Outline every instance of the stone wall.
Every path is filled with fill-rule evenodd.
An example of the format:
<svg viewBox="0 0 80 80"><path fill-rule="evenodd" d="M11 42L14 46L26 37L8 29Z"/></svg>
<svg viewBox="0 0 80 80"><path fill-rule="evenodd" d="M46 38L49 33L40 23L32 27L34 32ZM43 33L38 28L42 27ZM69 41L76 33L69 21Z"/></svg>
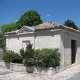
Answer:
<svg viewBox="0 0 80 80"><path fill-rule="evenodd" d="M76 47L76 54L75 63L78 63L79 59L78 56L79 58L80 52L80 36L77 34L68 33L64 33L65 37L64 35L64 53L65 59L64 60L65 64L64 62L65 66L65 67L71 65L72 64L71 61L71 40L76 40L76 44L77 42Z"/></svg>

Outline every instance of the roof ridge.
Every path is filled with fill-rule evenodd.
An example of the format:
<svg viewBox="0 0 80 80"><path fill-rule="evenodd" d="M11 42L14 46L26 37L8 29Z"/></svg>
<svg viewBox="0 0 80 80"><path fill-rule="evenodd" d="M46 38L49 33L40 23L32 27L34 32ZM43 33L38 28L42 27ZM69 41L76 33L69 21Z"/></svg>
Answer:
<svg viewBox="0 0 80 80"><path fill-rule="evenodd" d="M72 30L78 32L80 32L80 31L75 29L71 27L60 24L58 24L54 22L44 22L46 23L39 24L35 26L30 26L32 27L28 26L24 26L20 29L15 31L7 32L5 34L13 33L17 33L19 31L24 27L25 27L33 31L38 30L49 29L54 28L52 29L58 28L62 28L63 27L65 29ZM62 27L59 26L62 25Z"/></svg>

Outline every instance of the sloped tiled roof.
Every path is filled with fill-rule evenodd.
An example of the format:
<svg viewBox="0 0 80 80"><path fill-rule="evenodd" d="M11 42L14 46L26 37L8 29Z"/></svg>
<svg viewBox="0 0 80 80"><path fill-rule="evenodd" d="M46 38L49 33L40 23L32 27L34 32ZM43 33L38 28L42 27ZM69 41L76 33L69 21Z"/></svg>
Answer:
<svg viewBox="0 0 80 80"><path fill-rule="evenodd" d="M34 26L35 30L39 30L48 29L52 28L50 29L54 28L53 29L57 28L62 29L70 30L75 32L79 32L80 34L80 31L75 29L74 28L63 25L52 22L45 22L47 23L40 24L36 26Z"/></svg>
<svg viewBox="0 0 80 80"><path fill-rule="evenodd" d="M53 22L45 22L47 23L40 24L36 26L33 27L37 30L39 30L46 29L59 27L60 25L61 24L57 24Z"/></svg>
<svg viewBox="0 0 80 80"><path fill-rule="evenodd" d="M35 26L30 27L28 26L24 26L19 30L8 32L4 33L7 34L11 34L16 33L23 29L24 27L34 32L36 29L36 31L39 30L52 29L56 29L56 28L69 30L72 31L80 33L80 31L72 28L73 27L70 27L58 24L54 22L45 22L47 23L43 23Z"/></svg>
<svg viewBox="0 0 80 80"><path fill-rule="evenodd" d="M16 33L20 30L16 30L14 31L7 32L4 34L10 34L13 33L11 34Z"/></svg>

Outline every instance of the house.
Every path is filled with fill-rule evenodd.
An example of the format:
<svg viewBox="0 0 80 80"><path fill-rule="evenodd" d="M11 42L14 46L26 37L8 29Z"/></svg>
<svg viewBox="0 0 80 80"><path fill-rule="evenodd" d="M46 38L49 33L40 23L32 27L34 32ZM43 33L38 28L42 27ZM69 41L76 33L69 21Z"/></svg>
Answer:
<svg viewBox="0 0 80 80"><path fill-rule="evenodd" d="M76 30L67 26L62 25L52 22L48 22L46 23L40 24L36 26L28 27L30 26L24 26L19 30L5 33L6 39L6 49L16 51L14 52L19 52L20 49L23 48L25 49L27 44L29 43L33 44L33 47L36 51L36 49L51 48L59 48L59 50L61 54L61 67L65 67L70 65L74 63L80 63L80 57L79 59L80 55L80 31L78 30Z"/></svg>

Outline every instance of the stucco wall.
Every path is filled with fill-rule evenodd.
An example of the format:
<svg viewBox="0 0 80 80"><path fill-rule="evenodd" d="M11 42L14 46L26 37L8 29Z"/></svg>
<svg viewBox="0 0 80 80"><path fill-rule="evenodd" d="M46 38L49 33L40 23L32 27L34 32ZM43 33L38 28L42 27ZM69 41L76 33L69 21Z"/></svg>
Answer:
<svg viewBox="0 0 80 80"><path fill-rule="evenodd" d="M80 53L80 38L79 34L77 34L73 32L73 33L62 31L57 31L59 32L55 31L57 32L51 31L40 31L39 33L39 31L35 33L25 34L10 36L6 37L6 48L10 50L12 50L16 52L19 52L20 49L24 47L22 47L22 42L25 41L30 40L30 43L33 44L33 48L36 49L51 48L59 48L59 50L61 54L61 59L60 64L61 62L61 67L65 67L71 65L71 40L76 40L77 44L76 54L76 58L75 62L78 63L80 63L80 57L79 59Z"/></svg>
<svg viewBox="0 0 80 80"><path fill-rule="evenodd" d="M14 35L15 36L9 36L8 45L8 47L6 47L10 50L17 52L19 51L19 40L18 36Z"/></svg>
<svg viewBox="0 0 80 80"><path fill-rule="evenodd" d="M23 46L22 42L25 41L30 40L30 43L33 44L33 48L34 46L34 34L24 34L22 35L18 35L10 36L6 38L6 48L9 50L11 50L15 52L19 53L19 51L22 47L23 48L22 44Z"/></svg>
<svg viewBox="0 0 80 80"><path fill-rule="evenodd" d="M64 55L65 59L64 60L65 64L64 62L65 66L67 66L71 65L71 40L76 40L76 56L75 63L78 63L79 62L80 48L80 36L76 34L70 33L64 33Z"/></svg>
<svg viewBox="0 0 80 80"><path fill-rule="evenodd" d="M6 49L9 49L9 38L10 37L6 36Z"/></svg>
<svg viewBox="0 0 80 80"><path fill-rule="evenodd" d="M60 53L61 53L61 55L60 60L61 58L60 62L60 66L63 67L64 67L64 62L65 64L64 60L65 56L64 58L64 33L60 31L59 32L55 32L51 31L53 32L44 32L38 33L40 32L36 33L35 42L35 49L39 49L48 48L55 48L53 49L58 48Z"/></svg>
<svg viewBox="0 0 80 80"><path fill-rule="evenodd" d="M80 53L80 35L76 33L72 32L68 32L62 31L60 33L60 48L61 58L61 62L60 60L61 67L66 67L71 65L71 40L76 40L76 54L75 63L78 63L76 64L80 63L80 57L79 59Z"/></svg>
<svg viewBox="0 0 80 80"><path fill-rule="evenodd" d="M64 67L64 57L65 59L64 54L64 33L62 32L60 32L60 51L61 55L59 56L61 56L60 65L62 67Z"/></svg>
<svg viewBox="0 0 80 80"><path fill-rule="evenodd" d="M59 48L60 50L60 33L58 32L37 32L36 34L35 32L35 36L34 38L34 34L26 34L18 35L14 35L6 37L6 48L10 50L12 50L16 52L19 52L20 49L23 48L22 43L23 41L27 41L30 40L30 43L33 44L33 48L37 49L50 48ZM35 40L34 41L34 39L35 39Z"/></svg>
<svg viewBox="0 0 80 80"><path fill-rule="evenodd" d="M22 42L25 41L30 41L30 42L32 45L34 49L34 34L26 34L24 35L20 35L19 38L19 45L21 49L22 47Z"/></svg>
<svg viewBox="0 0 80 80"><path fill-rule="evenodd" d="M35 39L35 49L39 49L48 48L59 48L60 50L60 34L57 32L49 32L43 31L45 32L37 32L35 36L36 36Z"/></svg>

